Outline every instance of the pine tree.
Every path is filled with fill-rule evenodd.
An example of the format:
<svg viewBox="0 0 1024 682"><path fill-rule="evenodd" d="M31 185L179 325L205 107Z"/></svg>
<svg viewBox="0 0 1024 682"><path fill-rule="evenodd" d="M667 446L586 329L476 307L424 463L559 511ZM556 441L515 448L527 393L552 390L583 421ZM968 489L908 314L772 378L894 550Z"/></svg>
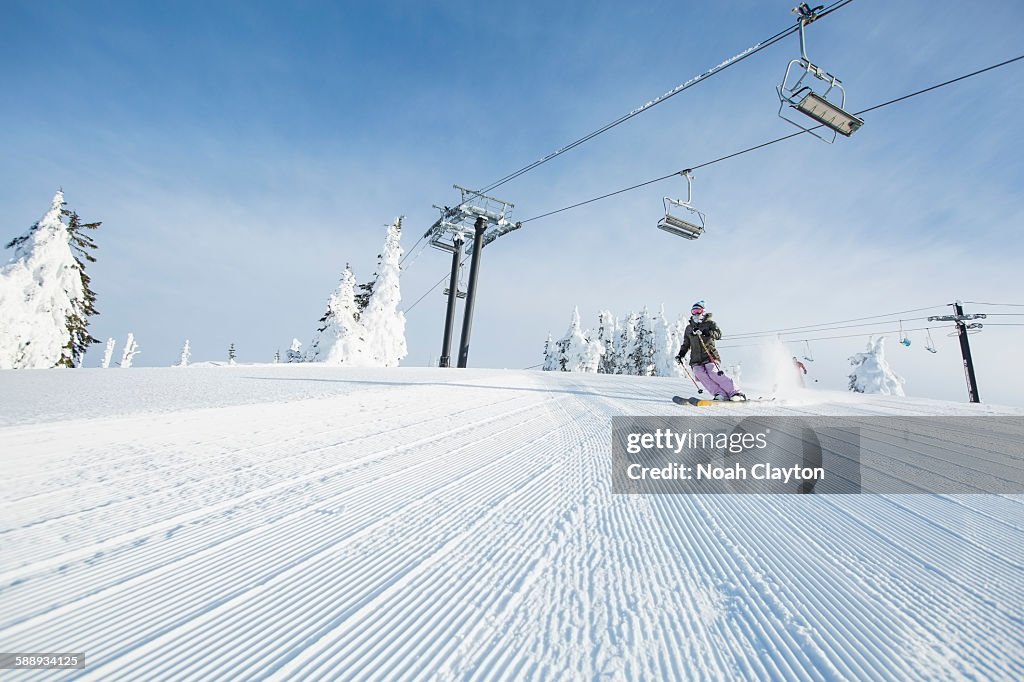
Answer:
<svg viewBox="0 0 1024 682"><path fill-rule="evenodd" d="M272 360L273 364L279 364L280 362L281 356L279 348L275 353Z"/></svg>
<svg viewBox="0 0 1024 682"><path fill-rule="evenodd" d="M368 282L356 285L355 289L354 298L357 308L355 315L356 321L359 321L361 315L367 308L374 291L381 272L383 253L377 255L377 268L372 277ZM400 231L401 217L397 220Z"/></svg>
<svg viewBox="0 0 1024 682"><path fill-rule="evenodd" d="M685 335L685 330L688 324L688 320L684 316L680 316L673 325L673 330L676 348L676 353L678 353L679 348L681 348Z"/></svg>
<svg viewBox="0 0 1024 682"><path fill-rule="evenodd" d="M573 371L591 373L597 373L605 351L604 344L597 340L595 333L589 329L582 331L580 335L575 337L570 357L573 363Z"/></svg>
<svg viewBox="0 0 1024 682"><path fill-rule="evenodd" d="M650 376L654 374L655 360L655 334L653 321L645 306L636 318L635 339L631 351L627 357L630 365L630 374L641 376Z"/></svg>
<svg viewBox="0 0 1024 682"><path fill-rule="evenodd" d="M237 357L236 353L235 344L231 343L228 350L228 361L230 365L235 365Z"/></svg>
<svg viewBox="0 0 1024 682"><path fill-rule="evenodd" d="M0 268L0 343L0 368L31 368L72 367L81 361L88 346L96 341L88 332L89 316L95 314L95 295L89 287L89 279L85 272L85 263L95 261L89 251L96 246L83 230L96 228L100 223L83 224L73 213L66 211L63 192L57 191L47 213L24 234L11 240L5 247L14 251L11 260ZM73 230L62 220L66 215L74 218Z"/></svg>
<svg viewBox="0 0 1024 682"><path fill-rule="evenodd" d="M904 396L904 379L895 374L885 358L884 349L885 336L877 338L869 338L866 351L856 354L849 359L853 369L849 377L849 390L860 393L865 393Z"/></svg>
<svg viewBox="0 0 1024 682"><path fill-rule="evenodd" d="M102 368L109 368L112 358L116 342L114 338L108 338L105 348L104 355L101 365Z"/></svg>
<svg viewBox="0 0 1024 682"><path fill-rule="evenodd" d="M570 371L569 367L568 352L571 339L566 336L556 341L555 346L554 355L553 353L555 371L560 371L565 372Z"/></svg>
<svg viewBox="0 0 1024 682"><path fill-rule="evenodd" d="M611 311L604 310L599 313L599 325L597 333L597 339L601 344L604 350L598 370L599 373L614 374L619 373L621 361L619 356L618 339L618 321Z"/></svg>
<svg viewBox="0 0 1024 682"><path fill-rule="evenodd" d="M379 257L378 274L366 307L357 321L363 326L366 342L365 351L370 364L380 367L397 366L407 354L404 313L398 308L401 300L399 263L403 254L400 242L402 219L401 215L388 227L383 250Z"/></svg>
<svg viewBox="0 0 1024 682"><path fill-rule="evenodd" d="M545 342L544 349L544 361L542 367L542 371L558 371L560 369L556 352L556 345L551 334L549 333Z"/></svg>
<svg viewBox="0 0 1024 682"><path fill-rule="evenodd" d="M572 371L570 364L570 360L569 355L573 340L573 334L580 331L578 309L574 307L574 313L566 334L555 343L554 361L553 363L557 371L567 372Z"/></svg>
<svg viewBox="0 0 1024 682"><path fill-rule="evenodd" d="M622 323L619 333L619 339L617 356L620 360L618 374L637 375L635 358L637 339L637 329L639 322L637 314L631 312Z"/></svg>
<svg viewBox="0 0 1024 682"><path fill-rule="evenodd" d="M376 273L373 279L368 282L356 285L357 292L354 295L354 299L357 309L356 308L355 318L357 321L362 313L368 306L376 284L377 278ZM380 261L381 255L378 253L378 262Z"/></svg>
<svg viewBox="0 0 1024 682"><path fill-rule="evenodd" d="M129 332L125 345L122 356L120 367L125 368L131 368L134 356L139 353L138 347L133 334Z"/></svg>
<svg viewBox="0 0 1024 682"><path fill-rule="evenodd" d="M550 363L545 362L560 371L573 372L597 372L604 349L601 343L596 340L591 332L582 330L578 308L574 308L570 325L564 337L555 344L556 349Z"/></svg>
<svg viewBox="0 0 1024 682"><path fill-rule="evenodd" d="M681 338L676 337L676 325L670 325L665 315L663 304L654 318L654 332L653 336L654 350L653 362L655 375L659 376L676 377L682 376L682 369L675 357L681 344Z"/></svg>
<svg viewBox="0 0 1024 682"><path fill-rule="evenodd" d="M367 364L365 349L365 334L363 328L359 323L359 309L355 299L356 279L347 263L338 286L329 298L326 311L322 317L307 356L307 360L326 362L330 364L357 366Z"/></svg>
<svg viewBox="0 0 1024 682"><path fill-rule="evenodd" d="M303 361L303 356L301 350L302 343L297 338L293 338L292 344L287 352L287 363L297 363Z"/></svg>
<svg viewBox="0 0 1024 682"><path fill-rule="evenodd" d="M181 354L179 362L177 366L180 367L187 367L189 363L191 355L190 345L190 341L186 338Z"/></svg>
<svg viewBox="0 0 1024 682"><path fill-rule="evenodd" d="M83 294L81 299L75 302L75 311L67 318L70 338L68 347L70 358L75 359L83 357L89 346L101 342L90 334L88 329L91 317L99 314L95 307L96 295L91 288L91 279L86 270L86 263L95 263L96 259L91 252L96 250L97 246L88 231L100 228L101 222L83 223L77 213L64 208L61 213L68 219L68 231L75 261L78 265L81 274Z"/></svg>

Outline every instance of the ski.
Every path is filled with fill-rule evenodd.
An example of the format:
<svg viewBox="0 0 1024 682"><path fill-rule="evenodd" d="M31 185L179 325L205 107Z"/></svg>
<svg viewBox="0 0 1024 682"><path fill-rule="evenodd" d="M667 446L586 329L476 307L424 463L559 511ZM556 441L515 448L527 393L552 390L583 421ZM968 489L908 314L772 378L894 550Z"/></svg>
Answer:
<svg viewBox="0 0 1024 682"><path fill-rule="evenodd" d="M691 397L673 396L673 402L680 405L688 405L698 407L706 407L718 405L741 405L747 403L757 403L774 401L775 397L764 397L748 398L744 400L737 401L725 400L710 400Z"/></svg>

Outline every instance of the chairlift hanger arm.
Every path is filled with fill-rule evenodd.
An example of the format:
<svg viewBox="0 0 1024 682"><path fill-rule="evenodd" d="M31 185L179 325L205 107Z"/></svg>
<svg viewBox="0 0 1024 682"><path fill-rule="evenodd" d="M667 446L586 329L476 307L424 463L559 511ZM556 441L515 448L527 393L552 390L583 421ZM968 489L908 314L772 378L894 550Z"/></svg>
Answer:
<svg viewBox="0 0 1024 682"><path fill-rule="evenodd" d="M794 8L792 12L798 14L799 35L801 55L803 60L810 63L806 52L805 26L811 23L817 19L816 12L824 7L820 6L811 11L807 3L801 3L798 7Z"/></svg>
<svg viewBox="0 0 1024 682"><path fill-rule="evenodd" d="M678 172L678 174L686 179L687 183L687 197L685 201L677 200L672 201L672 203L678 206L684 206L689 207L692 200L692 192L693 174L692 169L687 168Z"/></svg>

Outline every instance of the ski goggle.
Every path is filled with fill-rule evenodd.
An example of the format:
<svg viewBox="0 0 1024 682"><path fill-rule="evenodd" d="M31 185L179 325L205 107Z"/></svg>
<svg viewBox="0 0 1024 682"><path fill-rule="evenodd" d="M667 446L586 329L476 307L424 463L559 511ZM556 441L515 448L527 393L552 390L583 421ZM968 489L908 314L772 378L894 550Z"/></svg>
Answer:
<svg viewBox="0 0 1024 682"><path fill-rule="evenodd" d="M697 316L702 315L704 312L704 308L696 307L694 307L691 311L691 315Z"/></svg>

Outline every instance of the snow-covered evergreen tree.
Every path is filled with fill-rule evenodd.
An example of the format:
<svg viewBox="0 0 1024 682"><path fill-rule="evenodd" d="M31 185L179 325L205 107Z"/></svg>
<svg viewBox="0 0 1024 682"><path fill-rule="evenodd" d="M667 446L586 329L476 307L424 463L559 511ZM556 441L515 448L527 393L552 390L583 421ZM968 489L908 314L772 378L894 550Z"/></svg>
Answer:
<svg viewBox="0 0 1024 682"><path fill-rule="evenodd" d="M681 337L676 336L676 325L670 325L665 315L663 304L653 320L654 333L652 339L654 346L653 362L655 376L676 377L682 376L683 372L682 368L675 357L681 344Z"/></svg>
<svg viewBox="0 0 1024 682"><path fill-rule="evenodd" d="M688 321L686 318L681 316L676 321L673 326L673 332L676 344L676 353L677 353L683 342Z"/></svg>
<svg viewBox="0 0 1024 682"><path fill-rule="evenodd" d="M287 352L287 362L293 363L303 362L303 356L301 351L302 343L297 338L293 338L292 344Z"/></svg>
<svg viewBox="0 0 1024 682"><path fill-rule="evenodd" d="M191 355L190 346L190 341L186 339L181 353L179 362L177 367L187 367L189 363Z"/></svg>
<svg viewBox="0 0 1024 682"><path fill-rule="evenodd" d="M120 367L125 368L131 368L134 356L139 353L138 347L134 337L133 333L129 333L125 345L120 363Z"/></svg>
<svg viewBox="0 0 1024 682"><path fill-rule="evenodd" d="M885 359L884 348L885 336L877 338L869 338L866 351L850 357L850 362L853 369L849 377L849 389L853 392L904 396L904 379L896 375Z"/></svg>
<svg viewBox="0 0 1024 682"><path fill-rule="evenodd" d="M603 346L603 354L598 369L598 373L615 374L620 373L620 367L622 363L619 353L619 332L617 318L608 310L602 310L599 314L599 325L597 331L597 340Z"/></svg>
<svg viewBox="0 0 1024 682"><path fill-rule="evenodd" d="M355 298L356 278L347 264L339 284L329 298L326 311L322 317L307 357L312 361L318 361L336 365L362 366L368 364L365 345L365 336L362 325L358 322L359 310Z"/></svg>
<svg viewBox="0 0 1024 682"><path fill-rule="evenodd" d="M552 353L552 365L554 371L570 371L568 368L568 350L570 342L570 338L566 336L555 341Z"/></svg>
<svg viewBox="0 0 1024 682"><path fill-rule="evenodd" d="M377 255L377 269L368 281L355 286L354 298L357 308L355 317L357 321L362 313L368 306L381 272L382 261L384 254L382 253ZM396 221L400 226L401 216Z"/></svg>
<svg viewBox="0 0 1024 682"><path fill-rule="evenodd" d="M662 305L657 314L652 315L645 306L640 313L631 313L620 322L608 309L599 312L599 324L595 332L582 331L578 319L578 310L574 312L574 321L566 335L557 341L553 341L549 333L544 352L544 370L549 371L593 371L578 366L589 367L591 351L584 353L589 360L581 361L578 349L592 343L601 348L597 368L597 372L645 376L661 376L680 377L686 374L675 358L682 343L687 322L682 317L669 324Z"/></svg>
<svg viewBox="0 0 1024 682"><path fill-rule="evenodd" d="M89 316L95 314L95 296L89 288L83 262L75 254L76 250L85 261L93 260L87 249L96 247L80 230L99 224L82 225L75 214L75 234L71 233L62 218L71 214L66 212L63 192L57 191L46 214L24 234L5 245L14 251L8 263L0 269L0 368L47 368L60 366L71 367L80 359L88 346L95 341L88 332Z"/></svg>
<svg viewBox="0 0 1024 682"><path fill-rule="evenodd" d="M561 371L561 364L559 360L559 356L557 343L553 339L552 335L549 333L545 342L544 349L544 354L543 371Z"/></svg>
<svg viewBox="0 0 1024 682"><path fill-rule="evenodd" d="M637 327L640 319L636 313L630 313L621 323L619 334L619 341L617 351L619 361L618 374L633 375L637 374L635 363L632 358L636 355L637 335Z"/></svg>
<svg viewBox="0 0 1024 682"><path fill-rule="evenodd" d="M81 275L83 295L80 300L73 301L76 310L68 320L68 327L71 338L69 346L72 358L76 358L79 366L84 355L90 345L100 343L88 331L91 316L99 314L95 307L96 295L91 286L91 279L86 270L86 262L97 262L92 253L97 247L88 231L98 229L102 222L83 223L76 212L63 208L62 213L68 220L67 227L73 254Z"/></svg>
<svg viewBox="0 0 1024 682"><path fill-rule="evenodd" d="M114 338L108 338L105 347L104 355L101 366L103 368L109 368L112 358L116 342Z"/></svg>
<svg viewBox="0 0 1024 682"><path fill-rule="evenodd" d="M556 366L560 371L597 373L604 350L602 344L582 329L578 308L574 308L572 319L569 327L564 337L555 344L556 349L551 364Z"/></svg>
<svg viewBox="0 0 1024 682"><path fill-rule="evenodd" d="M545 360L544 371L569 371L567 351L568 351L573 331L572 323L566 335L557 340L552 340L550 333L545 346Z"/></svg>
<svg viewBox="0 0 1024 682"><path fill-rule="evenodd" d="M655 372L655 352L656 348L654 322L646 307L644 307L640 314L635 316L634 339L630 352L626 357L630 368L629 374L644 376L652 376Z"/></svg>
<svg viewBox="0 0 1024 682"><path fill-rule="evenodd" d="M279 364L281 359L280 350L278 349L275 353L273 357L272 362L274 364Z"/></svg>
<svg viewBox="0 0 1024 682"><path fill-rule="evenodd" d="M378 275L375 273L374 277L367 282L359 284L356 287L354 298L356 306L356 320L367 307L375 287ZM378 254L378 266L382 256Z"/></svg>
<svg viewBox="0 0 1024 682"><path fill-rule="evenodd" d="M605 351L603 344L596 339L596 334L586 329L580 336L574 336L567 352L568 365L571 371L580 372L595 373L599 371L600 363Z"/></svg>
<svg viewBox="0 0 1024 682"><path fill-rule="evenodd" d="M403 254L400 242L402 217L398 217L388 228L384 245L380 258L377 278L366 308L360 316L359 321L364 330L365 350L369 363L379 367L395 367L407 354L404 313L398 308L401 300L399 263Z"/></svg>
<svg viewBox="0 0 1024 682"><path fill-rule="evenodd" d="M229 365L233 365L237 364L237 356L235 347L235 343L230 343L228 351L228 359Z"/></svg>

